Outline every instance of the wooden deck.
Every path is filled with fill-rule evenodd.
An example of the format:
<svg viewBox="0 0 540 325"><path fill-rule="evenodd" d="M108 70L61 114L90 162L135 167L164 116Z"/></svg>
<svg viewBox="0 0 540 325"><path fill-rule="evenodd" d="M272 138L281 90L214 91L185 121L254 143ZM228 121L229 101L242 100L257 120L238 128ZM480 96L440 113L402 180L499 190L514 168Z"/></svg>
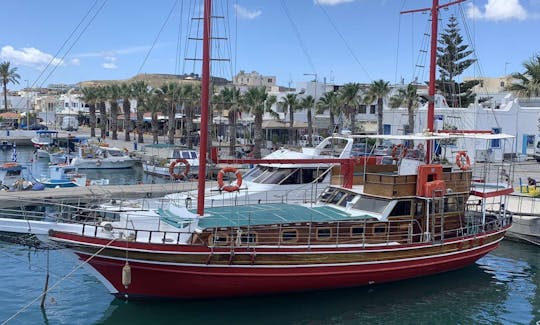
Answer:
<svg viewBox="0 0 540 325"><path fill-rule="evenodd" d="M62 188L47 189L43 191L36 191L0 192L0 209L5 208L12 208L30 205L46 204L47 202L56 203L67 203L89 202L112 199L158 198L168 194L197 189L198 182L181 182L183 183L163 184L149 184L94 186Z"/></svg>

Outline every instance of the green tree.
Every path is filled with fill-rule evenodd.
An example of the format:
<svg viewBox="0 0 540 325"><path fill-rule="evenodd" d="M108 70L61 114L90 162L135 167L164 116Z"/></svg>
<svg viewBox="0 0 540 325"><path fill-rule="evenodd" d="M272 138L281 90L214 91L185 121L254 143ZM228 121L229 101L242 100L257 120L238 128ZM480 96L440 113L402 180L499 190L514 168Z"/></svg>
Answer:
<svg viewBox="0 0 540 325"><path fill-rule="evenodd" d="M348 83L342 86L339 90L339 103L343 106L343 110L344 114L350 122L350 131L354 134L356 127L356 117L357 109L360 99L359 95L360 89L360 83Z"/></svg>
<svg viewBox="0 0 540 325"><path fill-rule="evenodd" d="M237 117L241 110L241 106L239 102L240 97L241 97L239 89L234 87L226 87L220 90L218 97L218 101L222 104L221 109L225 110L227 111L227 115L229 131L229 155L233 156L235 152L236 134L237 121Z"/></svg>
<svg viewBox="0 0 540 325"><path fill-rule="evenodd" d="M122 110L124 117L124 141L131 141L130 134L132 128L131 117L131 103L130 101L133 96L133 89L131 84L123 83L120 86L120 96L122 99Z"/></svg>
<svg viewBox="0 0 540 325"><path fill-rule="evenodd" d="M404 133L414 133L415 124L414 117L415 112L419 105L418 99L417 88L416 84L408 84L407 87L399 89L396 95L390 98L390 107L395 108L406 106L408 114L408 126Z"/></svg>
<svg viewBox="0 0 540 325"><path fill-rule="evenodd" d="M118 116L119 108L118 101L121 97L120 91L120 87L115 84L105 87L105 96L109 103L110 109L109 115L110 117L110 128L112 132L112 140L118 140Z"/></svg>
<svg viewBox="0 0 540 325"><path fill-rule="evenodd" d="M521 97L535 97L540 96L540 55L537 54L527 61L522 64L525 69L523 73L516 72L511 75L514 80L511 84L506 87L506 89Z"/></svg>
<svg viewBox="0 0 540 325"><path fill-rule="evenodd" d="M183 108L185 119L185 129L187 137L187 144L189 148L193 148L193 138L192 134L193 130L193 122L195 115L195 111L196 107L200 104L200 86L195 86L191 83L187 83L182 86L181 95L181 101Z"/></svg>
<svg viewBox="0 0 540 325"><path fill-rule="evenodd" d="M176 112L177 104L179 103L182 91L182 87L177 83L172 82L163 85L159 88L163 94L162 98L166 104L166 110L168 117L168 138L167 142L170 144L174 144L174 137L176 129Z"/></svg>
<svg viewBox="0 0 540 325"><path fill-rule="evenodd" d="M95 88L96 92L96 97L97 107L99 110L99 120L100 132L100 136L103 140L106 136L107 126L107 113L106 108L107 92L105 87L101 86Z"/></svg>
<svg viewBox="0 0 540 325"><path fill-rule="evenodd" d="M262 121L263 115L266 109L266 102L268 98L265 87L256 87L252 88L249 88L247 92L243 96L243 102L245 110L252 114L254 117L254 143L253 154L254 158L261 158L261 149L263 138Z"/></svg>
<svg viewBox="0 0 540 325"><path fill-rule="evenodd" d="M456 77L460 75L469 67L476 62L476 59L467 59L474 52L468 49L468 45L464 44L455 16L450 16L448 26L441 35L439 41L439 46L437 48L437 63L440 80L437 80L437 89L443 93L450 107L468 106L470 103L474 102L475 96L472 91L472 87L480 83L478 80L474 80L461 83L456 82Z"/></svg>
<svg viewBox="0 0 540 325"><path fill-rule="evenodd" d="M20 77L18 73L17 75L17 68L13 67L13 69L10 65L10 62L6 61L5 61L1 63L0 64L0 76L2 79L3 90L4 98L4 110L6 111L8 110L7 93L7 87L8 83L19 84L19 81Z"/></svg>
<svg viewBox="0 0 540 325"><path fill-rule="evenodd" d="M81 90L83 95L82 99L89 107L89 117L90 135L93 139L96 135L95 133L96 123L96 107L98 100L97 94L98 90L94 87L83 87Z"/></svg>
<svg viewBox="0 0 540 325"><path fill-rule="evenodd" d="M288 93L285 97L283 97L279 103L283 108L284 106L285 118L286 119L287 112L289 115L289 144L294 145L296 142L296 133L294 130L294 111L298 110L299 104L299 100L297 94L292 93Z"/></svg>
<svg viewBox="0 0 540 325"><path fill-rule="evenodd" d="M313 96L309 95L307 97L303 98L302 99L300 103L300 107L307 109L308 131L308 145L309 147L313 146L312 135L313 135L312 114L312 108L315 104L315 100Z"/></svg>
<svg viewBox="0 0 540 325"><path fill-rule="evenodd" d="M383 134L383 102L384 98L388 95L390 91L389 82L379 79L381 80L373 81L370 85L366 97L366 102L371 102L376 99L377 103L377 114L378 130L378 134Z"/></svg>
<svg viewBox="0 0 540 325"><path fill-rule="evenodd" d="M144 143L143 129L144 123L144 114L147 109L145 104L145 100L149 98L150 94L149 87L147 83L143 81L136 81L132 86L132 94L135 99L137 103L136 114L136 123L137 143Z"/></svg>
<svg viewBox="0 0 540 325"><path fill-rule="evenodd" d="M334 132L336 125L335 120L335 116L340 113L339 108L339 99L338 94L335 90L330 92L326 92L319 100L317 104L317 114L321 114L328 109L329 113L329 132Z"/></svg>

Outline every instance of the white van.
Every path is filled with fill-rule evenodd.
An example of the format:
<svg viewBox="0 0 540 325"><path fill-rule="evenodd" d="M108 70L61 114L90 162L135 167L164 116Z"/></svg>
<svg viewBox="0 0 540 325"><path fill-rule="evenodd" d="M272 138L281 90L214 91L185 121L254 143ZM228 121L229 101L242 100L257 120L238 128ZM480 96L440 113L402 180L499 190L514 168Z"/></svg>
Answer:
<svg viewBox="0 0 540 325"><path fill-rule="evenodd" d="M65 116L64 118L63 116L61 127L62 130L71 131L77 131L78 129L79 124L78 123L77 117L73 116Z"/></svg>

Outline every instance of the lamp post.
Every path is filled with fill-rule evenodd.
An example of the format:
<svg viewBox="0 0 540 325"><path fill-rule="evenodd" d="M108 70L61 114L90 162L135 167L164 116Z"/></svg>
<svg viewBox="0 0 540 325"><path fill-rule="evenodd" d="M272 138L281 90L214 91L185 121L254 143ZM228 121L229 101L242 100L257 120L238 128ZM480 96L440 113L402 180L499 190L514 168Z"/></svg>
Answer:
<svg viewBox="0 0 540 325"><path fill-rule="evenodd" d="M29 116L30 112L29 103L29 97L28 99L29 93L29 81L27 80L25 80L26 84L26 95L25 93L26 101L26 127L28 131L29 129Z"/></svg>
<svg viewBox="0 0 540 325"><path fill-rule="evenodd" d="M311 108L308 108L308 145L311 147L313 144L313 136L312 123L312 119ZM313 102L314 107L312 108L316 109L317 95L317 73L304 73L305 76L313 76L314 78L314 104Z"/></svg>

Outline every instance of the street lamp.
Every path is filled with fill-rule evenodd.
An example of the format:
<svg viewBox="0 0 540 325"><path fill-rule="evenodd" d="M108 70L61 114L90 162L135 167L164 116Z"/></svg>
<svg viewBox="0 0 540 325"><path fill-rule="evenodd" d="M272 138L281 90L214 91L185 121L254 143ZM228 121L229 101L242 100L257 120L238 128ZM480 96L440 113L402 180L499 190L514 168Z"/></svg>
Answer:
<svg viewBox="0 0 540 325"><path fill-rule="evenodd" d="M312 143L313 139L312 128L309 126L312 126L312 116L310 111L308 111L308 143L310 147L314 144ZM316 110L317 94L317 73L304 73L305 76L313 76L314 78L314 106L314 110Z"/></svg>

